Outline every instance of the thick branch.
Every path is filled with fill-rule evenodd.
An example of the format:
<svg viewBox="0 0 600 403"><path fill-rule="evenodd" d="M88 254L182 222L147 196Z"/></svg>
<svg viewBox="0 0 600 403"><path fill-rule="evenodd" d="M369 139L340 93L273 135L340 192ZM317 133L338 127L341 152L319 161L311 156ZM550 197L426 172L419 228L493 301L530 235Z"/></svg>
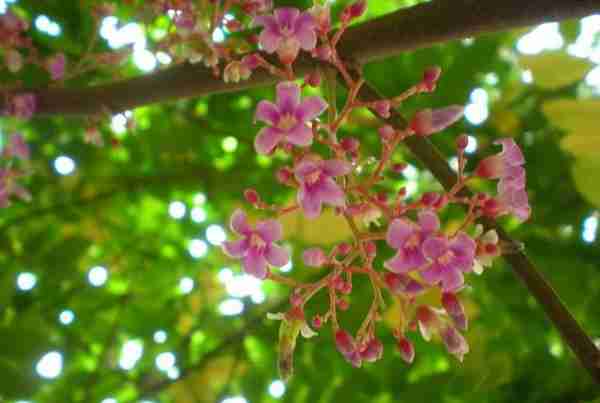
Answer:
<svg viewBox="0 0 600 403"><path fill-rule="evenodd" d="M540 271L533 264L523 252L504 254L504 258L544 310L565 341L576 355L583 367L585 367L595 382L600 384L600 351L595 345L593 341L580 326ZM457 176L447 163L442 155L428 139L416 136L411 136L404 141L410 150L432 173L441 184L448 190L456 183ZM501 240L510 244L518 244L495 221L487 219L481 219L482 224L488 229L496 230ZM383 99L375 89L365 83L359 93L359 98L364 101L371 101ZM400 129L404 129L407 123L398 113L393 112L392 117L386 122ZM465 195L471 194L468 189L463 189Z"/></svg>
<svg viewBox="0 0 600 403"><path fill-rule="evenodd" d="M401 10L350 28L344 35L338 46L340 55L343 59L364 63L396 55L404 51L422 48L436 43L540 23L582 17L600 11L600 0L526 0L464 0L442 1L438 0ZM250 80L235 84L227 84L214 76L210 70L198 65L184 64L151 74L110 84L78 89L70 88L58 88L33 91L38 95L38 114L43 115L61 114L66 115L79 115L100 114L108 111L115 112L163 101L241 90L274 82L275 78L263 72L255 73ZM301 72L307 71L316 62L302 58L296 65L296 71Z"/></svg>

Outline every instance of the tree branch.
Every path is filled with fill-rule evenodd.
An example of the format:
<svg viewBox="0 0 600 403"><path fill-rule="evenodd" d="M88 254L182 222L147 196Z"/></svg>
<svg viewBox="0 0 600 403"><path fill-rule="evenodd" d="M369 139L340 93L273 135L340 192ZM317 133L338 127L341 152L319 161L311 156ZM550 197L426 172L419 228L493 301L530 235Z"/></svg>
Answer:
<svg viewBox="0 0 600 403"><path fill-rule="evenodd" d="M443 1L437 0L401 10L352 27L346 31L339 44L339 54L342 59L365 63L400 54L405 51L426 47L432 44L546 22L582 17L600 11L600 0L463 0ZM277 79L264 71L257 72L247 81L227 84L212 75L211 70L198 65L183 64L151 74L108 84L82 88L56 88L27 90L36 94L38 102L37 115L80 115L101 114L107 111L116 112L158 102L241 90L273 83ZM296 71L302 73L315 66L316 61L306 58L300 58L295 65Z"/></svg>
<svg viewBox="0 0 600 403"><path fill-rule="evenodd" d="M600 351L572 315L540 271L534 266L524 252L517 252L503 255L504 258L544 310L565 341L576 355L582 365L589 373L595 382L600 384ZM410 150L431 172L447 191L455 184L457 177L438 150L426 137L410 136L404 142ZM501 240L510 244L518 244L494 220L486 219L479 220L486 229L495 229ZM383 99L374 88L364 83L358 95L364 101L372 101ZM405 129L408 122L398 113L392 110L392 117L385 121L398 129ZM461 194L468 195L472 193L465 187ZM374 110L375 116L379 116Z"/></svg>

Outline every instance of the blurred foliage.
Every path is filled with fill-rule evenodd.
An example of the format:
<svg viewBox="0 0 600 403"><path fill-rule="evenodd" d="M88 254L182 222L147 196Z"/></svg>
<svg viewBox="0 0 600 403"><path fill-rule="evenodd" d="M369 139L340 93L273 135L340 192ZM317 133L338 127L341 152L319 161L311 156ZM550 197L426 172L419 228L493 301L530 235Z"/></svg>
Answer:
<svg viewBox="0 0 600 403"><path fill-rule="evenodd" d="M269 385L277 379L276 348L278 323L266 320L266 313L285 310L287 289L263 283L264 302L259 294L240 297L245 309L240 315L223 316L223 301L230 301L226 267L239 279L239 268L210 243L207 255L194 259L189 250L191 239L206 240L209 225L225 226L229 213L241 202L243 189L253 185L268 202L286 202L294 196L274 181L273 170L286 163L284 155L257 158L252 145L257 128L251 124L256 101L274 96L271 87L143 107L132 111L133 126L117 134L106 121L100 128L107 146L99 149L83 142L84 120L64 117L38 118L25 124L6 118L0 123L3 133L21 130L32 147L31 204L16 203L0 214L0 401L65 402L155 401L192 403L220 401L229 396L243 396L252 403L277 401L269 393ZM494 151L494 138L512 135L525 149L533 217L527 224L506 223L591 336L600 338L600 248L581 239L582 223L600 207L600 100L582 80L593 64L565 53L566 45L577 40L580 25L574 20L559 25L566 44L561 49L525 57L516 51L516 42L527 30L482 36L408 53L366 67L367 78L384 93L394 95L416 82L426 66L437 64L445 70L436 93L407 101L403 111L408 115L418 108L468 103L473 90L481 87L488 95L489 118L477 126L467 120L432 140L450 156L456 135L464 131L475 134L479 145L469 166ZM309 341L298 341L295 374L280 400L294 403L311 402L593 402L598 391L522 284L505 264L499 263L480 277L471 277L466 297L472 325L467 335L472 350L461 365L446 354L438 343L424 343L415 337L417 356L413 366L404 365L394 350L392 336L388 331L383 361L354 370L336 353L328 330ZM63 50L74 64L93 34L87 6L75 0L21 0L13 7L33 19L44 13L63 28L56 39L34 30L33 40L46 52ZM303 278L315 277L314 269L303 268L297 255L303 245L328 244L348 237L348 229L331 214L310 225L296 214L285 218L285 231L295 254L291 275ZM415 165L417 178L389 177L385 184L394 189L409 184L418 192L438 188L430 174L404 149L393 158ZM366 154L378 150L375 120L366 113L354 113L344 131L360 138ZM36 365L45 353L55 350L63 354L63 370L56 379L44 380L36 372ZM141 340L144 352L131 371L119 367L121 349L128 340ZM406 0L370 0L366 20L417 2ZM94 70L67 84L74 86L90 85L112 79L108 73ZM73 175L59 176L52 165L59 155L69 156L77 164ZM158 353L174 352L178 374L158 370L155 361ZM108 268L108 281L99 288L89 285L89 268L99 265ZM17 277L24 272L34 273L38 281L29 292L17 288ZM368 285L353 292L352 308L361 311L361 300L370 301ZM168 215L171 202L182 201L187 208L181 220ZM44 72L26 71L28 85L44 84ZM142 74L131 61L118 73L124 77ZM193 290L185 295L179 287L184 276L194 280ZM75 320L65 326L58 317L66 309L73 311ZM123 5L116 14L126 22L131 20L132 8ZM359 315L342 319L345 327L356 328ZM381 327L396 321L392 305ZM523 69L530 69L534 83L522 82ZM287 1L279 3L308 5L309 1ZM100 41L97 51L108 50L107 43ZM336 13L347 2L335 2ZM310 308L318 313L320 301Z"/></svg>

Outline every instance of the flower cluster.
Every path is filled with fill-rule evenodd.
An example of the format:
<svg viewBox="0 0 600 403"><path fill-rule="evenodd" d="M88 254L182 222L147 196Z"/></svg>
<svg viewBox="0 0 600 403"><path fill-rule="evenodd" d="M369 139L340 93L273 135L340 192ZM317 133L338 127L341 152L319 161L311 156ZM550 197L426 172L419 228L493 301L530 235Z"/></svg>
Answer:
<svg viewBox="0 0 600 403"><path fill-rule="evenodd" d="M15 133L9 137L7 144L1 152L2 166L0 166L0 208L9 207L11 197L15 196L25 201L31 200L31 196L29 192L17 182L26 174L24 170L14 167L20 163L27 163L30 156L30 151L21 134Z"/></svg>
<svg viewBox="0 0 600 403"><path fill-rule="evenodd" d="M461 361L470 348L463 334L468 329L468 318L460 298L468 273L482 273L504 250L496 232L474 224L478 218L511 214L524 221L531 215L525 185L524 157L513 139L498 139L503 148L502 153L483 159L472 174L466 173L467 159L464 152L468 142L465 133L457 138L458 171L455 185L446 192L430 192L410 201L405 190L385 192L384 178L403 172L407 164L394 162L396 149L410 136L429 136L442 131L462 118L464 107L457 105L417 111L406 128L383 124L378 130L382 148L379 156L365 156L359 139L352 137L339 138L339 130L352 110L367 107L377 116L387 120L407 98L435 91L441 74L440 67L426 68L422 80L395 97L367 102L358 99L363 79L354 77L337 54L336 45L350 22L364 13L367 2L359 1L346 7L340 17L340 28L332 34L330 9L326 6L316 6L306 11L290 8L279 8L268 14L254 16L253 25L263 27L257 39L260 48L268 54L276 54L280 64L268 62L259 52L231 61L224 69L224 80L235 81L248 78L256 68L263 68L282 80L276 85L275 103L264 99L257 104L254 120L265 124L258 132L254 143L257 153L267 155L278 152L289 161L274 174L278 182L294 190L296 197L291 206L269 205L253 188L246 191L245 198L254 208L280 216L300 209L309 222L319 217L327 207L346 220L353 234L352 241L336 244L328 252L317 246L306 248L301 256L305 266L326 270L321 278L305 284L271 270L284 265L291 259L289 253L275 242L283 238L281 225L274 219L259 221L253 229L242 210L236 210L231 219L231 229L241 238L223 244L224 253L240 260L244 271L261 279L268 279L292 287L289 311L270 316L283 321L280 336L280 370L285 380L291 375L293 350L299 333L309 338L317 334L310 328L319 329L329 322L337 349L348 362L355 366L379 360L385 348L377 335L377 323L382 317L385 298L392 298L401 308L401 323L392 330L400 357L410 364L414 360L415 352L409 333L416 330L428 341L435 337L442 341L448 351ZM339 72L349 90L346 104L340 107L318 96L301 97L303 88L321 86L322 80L318 72L309 73L300 81L293 69L301 51L321 62L328 63ZM342 327L341 313L350 309L350 298L357 277L366 279L374 292L368 313L355 334ZM464 192L465 184L474 177L499 180L497 196ZM463 205L467 212L459 227L444 228L439 213L452 204ZM321 291L329 296L329 308L307 320L306 311L308 302ZM441 296L438 305L423 304L420 296L437 288ZM370 166L362 162L376 161Z"/></svg>

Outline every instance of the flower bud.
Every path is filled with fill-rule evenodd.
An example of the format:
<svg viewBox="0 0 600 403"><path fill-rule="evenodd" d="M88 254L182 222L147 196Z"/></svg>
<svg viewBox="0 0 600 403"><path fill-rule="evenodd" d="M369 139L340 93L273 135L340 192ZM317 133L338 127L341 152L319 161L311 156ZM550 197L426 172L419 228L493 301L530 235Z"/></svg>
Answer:
<svg viewBox="0 0 600 403"><path fill-rule="evenodd" d="M401 336L397 342L397 348L400 353L401 357L406 363L410 364L414 361L415 353L414 347L412 343L407 337Z"/></svg>
<svg viewBox="0 0 600 403"><path fill-rule="evenodd" d="M367 7L366 0L359 0L354 3L348 6L344 9L341 17L343 21L347 22L353 19L358 18L365 13Z"/></svg>
<svg viewBox="0 0 600 403"><path fill-rule="evenodd" d="M288 167L283 167L276 171L276 177L279 183L283 184L287 184L293 176L293 174L292 170Z"/></svg>
<svg viewBox="0 0 600 403"><path fill-rule="evenodd" d="M360 352L361 359L367 362L373 362L377 361L382 358L383 352L383 345L381 341L377 338L373 338L369 340L362 350Z"/></svg>
<svg viewBox="0 0 600 403"><path fill-rule="evenodd" d="M405 163L395 163L391 165L391 170L395 173L399 174L403 172L407 167L408 165Z"/></svg>
<svg viewBox="0 0 600 403"><path fill-rule="evenodd" d="M456 356L461 363L465 354L469 352L469 347L467 342L463 336L452 326L448 326L443 330L441 335L444 343L449 353Z"/></svg>
<svg viewBox="0 0 600 403"><path fill-rule="evenodd" d="M438 324L438 318L436 312L432 310L429 306L422 305L417 308L416 314L416 318L418 322L418 326L421 334L424 340L430 341L433 331L437 330Z"/></svg>
<svg viewBox="0 0 600 403"><path fill-rule="evenodd" d="M378 129L378 132L382 140L387 142L392 140L395 135L395 131L393 127L390 125L384 125Z"/></svg>
<svg viewBox="0 0 600 403"><path fill-rule="evenodd" d="M337 252L336 253L341 256L346 256L352 250L352 246L349 244L345 242L338 244L336 248Z"/></svg>
<svg viewBox="0 0 600 403"><path fill-rule="evenodd" d="M331 60L332 52L331 48L327 45L321 45L323 46L316 47L312 52L313 57L314 57L322 61L329 61Z"/></svg>
<svg viewBox="0 0 600 403"><path fill-rule="evenodd" d="M442 293L442 305L458 329L465 331L468 326L468 322L462 304L454 293Z"/></svg>
<svg viewBox="0 0 600 403"><path fill-rule="evenodd" d="M416 280L405 274L400 274L389 272L384 275L384 280L386 284L392 293L399 295L405 294L411 297L413 297L423 292L425 288L424 288L422 284Z"/></svg>
<svg viewBox="0 0 600 403"><path fill-rule="evenodd" d="M427 192L422 195L421 199L421 203L426 206L432 206L439 200L440 196L441 195L435 192Z"/></svg>
<svg viewBox="0 0 600 403"><path fill-rule="evenodd" d="M442 70L439 66L431 66L424 71L423 78L423 83L427 91L430 92L434 91L435 89Z"/></svg>
<svg viewBox="0 0 600 403"><path fill-rule="evenodd" d="M458 150L463 151L467 148L469 141L469 139L467 135L465 134L461 134L456 140L456 146Z"/></svg>
<svg viewBox="0 0 600 403"><path fill-rule="evenodd" d="M327 262L327 257L322 249L317 247L306 249L303 253L303 261L306 266L313 267L321 267Z"/></svg>
<svg viewBox="0 0 600 403"><path fill-rule="evenodd" d="M319 72L315 70L315 71L312 72L306 75L304 79L307 84L312 87L316 87L320 86L321 82L321 76Z"/></svg>
<svg viewBox="0 0 600 403"><path fill-rule="evenodd" d="M390 115L390 110L391 106L390 102L386 100L381 100L381 101L374 102L373 107L379 116L385 119L389 118L391 114Z"/></svg>
<svg viewBox="0 0 600 403"><path fill-rule="evenodd" d="M353 337L346 330L340 329L335 333L335 339L336 347L341 354L345 355L349 354L355 350L354 341Z"/></svg>
<svg viewBox="0 0 600 403"><path fill-rule="evenodd" d="M312 320L312 326L316 329L322 328L321 327L323 323L322 320L323 319L319 316L321 315L315 315Z"/></svg>
<svg viewBox="0 0 600 403"><path fill-rule="evenodd" d="M255 189L249 188L244 191L244 196L247 202L253 205L257 205L260 201L260 197L258 193Z"/></svg>
<svg viewBox="0 0 600 403"><path fill-rule="evenodd" d="M350 137L345 137L340 143L341 147L347 152L353 152L357 151L360 146L360 142L356 138Z"/></svg>
<svg viewBox="0 0 600 403"><path fill-rule="evenodd" d="M368 241L364 243L364 247L366 254L370 257L375 257L377 253L377 247L374 241Z"/></svg>
<svg viewBox="0 0 600 403"><path fill-rule="evenodd" d="M345 299L338 298L336 302L337 308L342 311L346 311L349 307L350 303Z"/></svg>

